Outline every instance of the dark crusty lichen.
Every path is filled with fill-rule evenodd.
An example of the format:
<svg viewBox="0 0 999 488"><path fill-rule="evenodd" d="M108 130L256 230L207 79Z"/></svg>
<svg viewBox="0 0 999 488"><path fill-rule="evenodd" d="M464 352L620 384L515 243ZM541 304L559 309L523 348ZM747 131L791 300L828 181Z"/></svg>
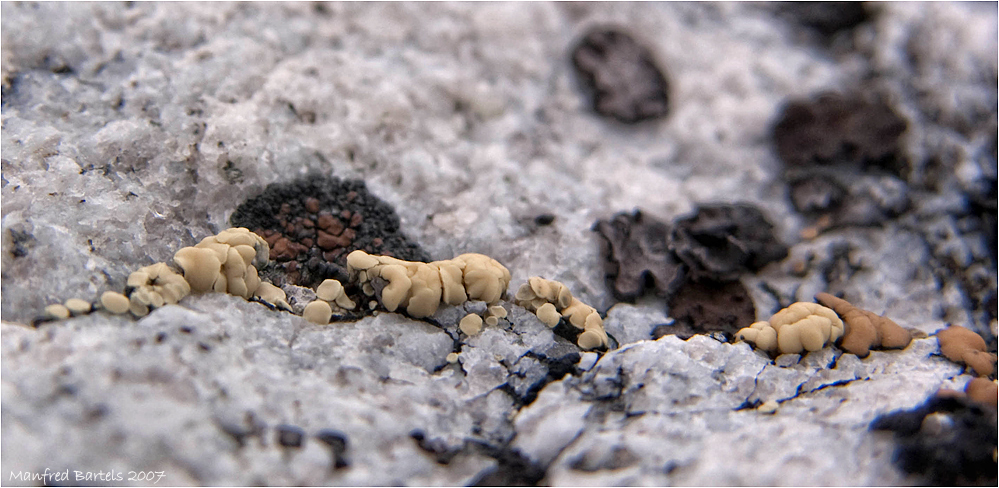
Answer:
<svg viewBox="0 0 999 488"><path fill-rule="evenodd" d="M231 216L230 221L233 226L245 227L264 238L269 243L272 264L259 273L277 286L286 283L314 288L325 279L335 279L342 282L347 282L346 255L359 249L369 253L390 256L412 261L429 261L429 256L415 243L407 239L399 230L399 219L392 207L369 192L363 181L311 175L291 182L270 184L261 194L242 203Z"/></svg>
<svg viewBox="0 0 999 488"><path fill-rule="evenodd" d="M815 2L776 2L771 6L776 9L778 16L811 29L822 36L829 37L854 28L872 17L870 10L863 2L819 1Z"/></svg>
<svg viewBox="0 0 999 488"><path fill-rule="evenodd" d="M786 166L843 165L876 166L903 177L909 165L902 150L902 136L907 128L907 123L888 102L880 98L865 96L857 92L843 94L835 93L823 93L811 99L789 101L781 112L773 129L773 138L779 156Z"/></svg>
<svg viewBox="0 0 999 488"><path fill-rule="evenodd" d="M674 319L674 323L658 325L653 331L653 338L657 339L665 335L673 334L685 340L696 334L709 334L715 332L721 333L727 340L731 340L739 329L750 323L755 322L756 316L755 306L748 291L739 281L723 281L704 280L697 282L686 282L669 301L669 316Z"/></svg>
<svg viewBox="0 0 999 488"><path fill-rule="evenodd" d="M777 239L773 226L758 208L745 204L708 204L698 206L693 214L676 220L669 235L668 246L688 267L690 278L696 281L703 280L726 281L734 280L747 271L756 271L772 261L780 260L787 256L788 248Z"/></svg>
<svg viewBox="0 0 999 488"><path fill-rule="evenodd" d="M997 441L996 410L976 403L965 398L935 395L913 410L898 411L879 416L870 425L870 430L885 430L894 432L896 447L893 461L905 472L923 476L929 484L940 486L957 486L972 485L995 486L997 479L997 464L995 456Z"/></svg>
<svg viewBox="0 0 999 488"><path fill-rule="evenodd" d="M668 84L662 71L657 65L651 52L622 30L614 28L598 27L588 32L573 50L571 57L584 91L591 99L594 110L601 115L613 118L624 123L633 123L663 117L669 112Z"/></svg>
<svg viewBox="0 0 999 488"><path fill-rule="evenodd" d="M645 293L646 289L653 289L661 297L672 296L683 282L686 267L668 249L666 243L670 228L667 224L636 210L630 214L624 212L614 215L610 220L598 220L593 227L600 237L601 254L608 283L615 297L622 301L632 301Z"/></svg>

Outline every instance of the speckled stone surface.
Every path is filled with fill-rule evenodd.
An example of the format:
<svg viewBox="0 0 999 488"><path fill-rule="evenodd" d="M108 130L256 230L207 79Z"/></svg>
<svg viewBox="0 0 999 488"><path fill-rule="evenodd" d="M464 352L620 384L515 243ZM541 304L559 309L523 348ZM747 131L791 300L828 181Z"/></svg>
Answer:
<svg viewBox="0 0 999 488"><path fill-rule="evenodd" d="M935 337L919 338L903 351L876 351L864 360L836 349L775 358L707 336L651 338L656 325L672 321L665 300L649 296L618 305L607 286L595 222L636 208L667 223L706 203L747 203L761 209L789 250L788 257L741 276L760 318L824 290L927 335L952 322L978 331L995 352L996 282L997 13L994 4L873 4L868 21L845 29L775 5L739 3L316 4L296 3L4 3L2 8L2 257L0 349L3 484L39 484L30 474L58 472L163 471L162 485L440 485L536 483L558 485L907 485L921 482L892 465L893 438L866 428L878 414L918 405L939 388L962 389L971 376L939 355ZM138 320L100 313L29 327L46 305L123 290L127 275L225 228L235 208L267 187L315 172L364 180L369 191L395 208L403 232L436 260L474 251L499 259L512 273L511 292L532 275L558 280L601 313L619 348L599 353L581 351L523 309L504 300L509 316L471 338L458 333L458 321L484 304L444 307L424 322L389 313L323 326L239 298L217 295L191 296ZM828 91L847 92L882 92L909 127L899 143L907 169L899 174L856 165L824 166L860 204L846 221L828 229L796 210L771 130L786 103ZM571 66L571 48L597 25L623 26L668 75L669 113L663 118L629 126L595 113ZM301 447L280 440L281 432L303 432ZM772 416L755 409L770 399L780 404ZM344 452L334 456L338 435L347 441Z"/></svg>

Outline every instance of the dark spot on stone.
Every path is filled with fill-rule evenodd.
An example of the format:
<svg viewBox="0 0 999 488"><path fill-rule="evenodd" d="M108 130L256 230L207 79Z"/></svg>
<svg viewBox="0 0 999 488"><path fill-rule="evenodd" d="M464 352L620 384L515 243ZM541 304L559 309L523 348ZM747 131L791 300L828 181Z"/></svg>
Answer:
<svg viewBox="0 0 999 488"><path fill-rule="evenodd" d="M232 226L245 227L265 238L271 247L271 257L277 261L258 271L261 277L279 286L286 283L313 288L326 279L346 280L346 255L359 248L371 254L392 255L401 259L416 261L430 261L429 256L415 243L409 240L400 232L398 216L390 206L369 192L362 180L346 180L314 174L291 182L271 184L259 195L243 202L232 215L230 222Z"/></svg>
<svg viewBox="0 0 999 488"><path fill-rule="evenodd" d="M778 154L787 167L825 165L854 165L862 167L878 167L903 177L909 165L902 150L902 135L907 131L907 123L886 100L876 97L866 97L859 93L822 93L809 100L790 100L781 112L773 129L773 137Z"/></svg>
<svg viewBox="0 0 999 488"><path fill-rule="evenodd" d="M345 456L348 445L348 440L346 435L338 431L330 429L323 429L318 432L315 437L322 443L330 448L332 455L332 460L331 469L336 470L348 467L349 463Z"/></svg>
<svg viewBox="0 0 999 488"><path fill-rule="evenodd" d="M416 429L410 432L410 437L415 441L420 449L433 455L437 463L443 465L448 465L456 455L461 452L461 447L453 448L449 447L446 443L439 439L428 439L422 430Z"/></svg>
<svg viewBox="0 0 999 488"><path fill-rule="evenodd" d="M583 90L588 96L596 112L624 123L632 123L664 117L669 111L668 83L649 49L641 45L625 32L616 28L600 27L589 31L574 49L571 57Z"/></svg>
<svg viewBox="0 0 999 488"><path fill-rule="evenodd" d="M276 427L276 439L278 444L284 447L299 448L302 446L305 434L301 428L295 426L282 424Z"/></svg>
<svg viewBox="0 0 999 488"><path fill-rule="evenodd" d="M813 174L789 181L789 195L792 203L796 210L804 214L816 214L828 212L838 208L842 203L847 190L832 178Z"/></svg>
<svg viewBox="0 0 999 488"><path fill-rule="evenodd" d="M163 343L168 335L164 332L160 332L156 334L155 338L155 342L158 343Z"/></svg>
<svg viewBox="0 0 999 488"><path fill-rule="evenodd" d="M14 258L24 257L28 255L30 249L34 247L36 240L32 234L24 230L19 230L11 227L8 231L11 237L11 253Z"/></svg>
<svg viewBox="0 0 999 488"><path fill-rule="evenodd" d="M469 444L474 449L485 455L493 458L497 461L497 465L483 471L476 476L469 486L537 486L546 475L545 467L523 455L520 450L504 446L497 446L470 439Z"/></svg>
<svg viewBox="0 0 999 488"><path fill-rule="evenodd" d="M742 273L758 270L770 262L780 260L787 256L788 248L777 239L773 226L758 208L746 204L710 204L698 206L693 214L675 221L668 239L668 247L688 266L690 279L697 280L729 281L737 279Z"/></svg>
<svg viewBox="0 0 999 488"><path fill-rule="evenodd" d="M230 184L234 184L239 183L243 181L243 173L241 169L237 168L233 162L227 160L225 165L222 167L222 171L225 178Z"/></svg>
<svg viewBox="0 0 999 488"><path fill-rule="evenodd" d="M624 301L632 301L644 294L646 289L653 288L658 296L665 297L671 296L682 283L686 272L685 267L667 248L667 237L670 230L668 225L644 214L636 209L631 215L624 213L617 214L610 220L601 220L596 222L592 228L600 235L601 254L608 283L616 299Z"/></svg>
<svg viewBox="0 0 999 488"><path fill-rule="evenodd" d="M546 214L541 214L535 217L534 221L536 225L541 226L545 226L549 225L553 223L555 219L555 215L548 213L544 213Z"/></svg>
<svg viewBox="0 0 999 488"><path fill-rule="evenodd" d="M185 334L189 334L193 333L194 329L192 327L188 326L181 326L179 329L180 332Z"/></svg>
<svg viewBox="0 0 999 488"><path fill-rule="evenodd" d="M906 473L923 476L933 486L966 486L970 485L995 486L997 479L997 464L994 454L997 443L996 411L960 397L943 397L934 395L921 405L911 410L901 410L879 416L870 425L870 430L885 430L893 432L896 445L893 461Z"/></svg>
<svg viewBox="0 0 999 488"><path fill-rule="evenodd" d="M823 36L830 37L839 32L849 30L868 20L871 16L866 6L861 2L817 1L819 2L777 2L775 6L779 16L811 29Z"/></svg>
<svg viewBox="0 0 999 488"><path fill-rule="evenodd" d="M199 342L198 345L199 349L204 352L209 352L213 349L212 348L211 346L203 342Z"/></svg>
<svg viewBox="0 0 999 488"><path fill-rule="evenodd" d="M704 280L700 281L689 281L682 286L677 294L669 300L669 316L674 319L674 324L661 324L654 329L653 336L656 340L665 335L674 334L685 341L695 334L722 333L727 340L731 340L736 332L756 321L755 307L748 291L739 281L730 281L724 282Z"/></svg>

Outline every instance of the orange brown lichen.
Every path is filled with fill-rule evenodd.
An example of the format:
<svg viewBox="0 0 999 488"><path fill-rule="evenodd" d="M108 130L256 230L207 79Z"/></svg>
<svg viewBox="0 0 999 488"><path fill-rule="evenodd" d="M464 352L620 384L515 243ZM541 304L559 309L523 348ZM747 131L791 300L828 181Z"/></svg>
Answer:
<svg viewBox="0 0 999 488"><path fill-rule="evenodd" d="M995 371L997 358L995 354L989 353L984 339L978 334L966 328L956 325L952 325L942 330L938 331L936 335L942 354L952 361L964 364L971 368L977 376L991 376Z"/></svg>
<svg viewBox="0 0 999 488"><path fill-rule="evenodd" d="M910 344L912 339L910 333L890 319L859 308L845 300L823 292L814 296L818 302L834 310L845 323L845 332L839 344L841 348L862 358L866 358L872 348L895 349L901 349L906 347Z"/></svg>

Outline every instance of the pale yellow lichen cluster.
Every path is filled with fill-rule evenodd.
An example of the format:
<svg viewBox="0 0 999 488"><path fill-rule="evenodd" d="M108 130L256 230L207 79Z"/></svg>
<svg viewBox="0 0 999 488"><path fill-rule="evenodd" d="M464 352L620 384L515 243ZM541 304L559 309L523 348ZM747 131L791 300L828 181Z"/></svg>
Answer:
<svg viewBox="0 0 999 488"><path fill-rule="evenodd" d="M286 295L280 288L260 280L257 274L257 267L266 264L269 258L269 246L265 240L245 228L229 228L214 236L207 237L195 246L182 248L173 255L174 267L162 262L143 267L129 275L125 294L110 291L104 292L99 301L101 308L116 315L129 312L138 317L148 314L151 309L178 302L188 294L214 291L227 293L245 298L255 297L278 308L292 310L286 301ZM80 310L91 305L80 299L78 303L66 303ZM47 316L63 312L51 306L46 309Z"/></svg>
<svg viewBox="0 0 999 488"><path fill-rule="evenodd" d="M739 330L736 335L736 340L743 340L768 353L793 354L820 350L840 338L844 332L844 324L838 315L832 310L819 304L806 302L797 302L773 315L769 321L756 322L749 327Z"/></svg>
<svg viewBox="0 0 999 488"><path fill-rule="evenodd" d="M343 286L340 282L334 279L325 279L316 290L317 300L309 303L303 311L303 318L311 322L321 325L327 325L330 321L334 308L350 310L354 309L356 305L347 295Z"/></svg>
<svg viewBox="0 0 999 488"><path fill-rule="evenodd" d="M409 315L416 318L427 317L434 314L442 302L454 306L469 300L480 300L495 305L506 290L511 278L509 271L500 263L485 255L471 253L458 256L452 259L427 263L405 261L393 257L370 255L361 250L355 250L347 256L348 272L352 281L356 281L366 295L376 296L375 281L381 279L385 285L381 290L379 299L384 307L391 312L403 307Z"/></svg>
<svg viewBox="0 0 999 488"><path fill-rule="evenodd" d="M577 344L584 349L592 349L602 346L607 347L609 343L600 315L595 309L574 297L565 285L557 281L549 280L539 277L532 277L523 285L519 288L514 298L515 303L535 313L541 321L550 327L556 327L560 320L565 318L568 323L583 331L577 339Z"/></svg>
<svg viewBox="0 0 999 488"><path fill-rule="evenodd" d="M134 315L140 317L148 314L151 308L157 308L167 304L175 304L191 292L191 287L185 278L172 269L166 264L161 262L141 268L129 275L127 282L127 289L131 289L129 296L129 310Z"/></svg>
<svg viewBox="0 0 999 488"><path fill-rule="evenodd" d="M267 263L269 256L269 246L264 239L245 228L233 228L222 231L218 235L207 237L195 246L183 248L175 253L174 262L183 269L183 273L193 292L215 291L250 298L261 283L257 273L257 267Z"/></svg>

